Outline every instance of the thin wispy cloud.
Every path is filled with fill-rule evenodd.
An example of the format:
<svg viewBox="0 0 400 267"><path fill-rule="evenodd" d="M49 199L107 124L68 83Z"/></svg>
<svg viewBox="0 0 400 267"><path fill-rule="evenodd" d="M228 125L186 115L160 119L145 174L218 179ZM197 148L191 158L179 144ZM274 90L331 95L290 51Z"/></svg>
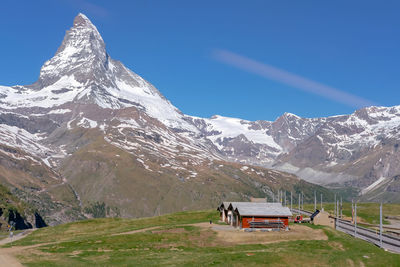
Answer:
<svg viewBox="0 0 400 267"><path fill-rule="evenodd" d="M105 17L109 15L109 11L105 8L97 4L84 0L67 0L67 4L68 3L73 6L80 9L83 13L88 12L88 13L97 17Z"/></svg>
<svg viewBox="0 0 400 267"><path fill-rule="evenodd" d="M376 104L371 101L344 91L303 77L264 63L262 63L244 56L225 50L214 50L213 57L220 62L233 66L240 69L260 76L272 80L288 85L294 88L326 98L352 107L359 108Z"/></svg>
<svg viewBox="0 0 400 267"><path fill-rule="evenodd" d="M108 15L108 10L96 4L91 3L87 1L82 1L81 6L82 4L83 9L87 10L89 12L98 16L104 17Z"/></svg>

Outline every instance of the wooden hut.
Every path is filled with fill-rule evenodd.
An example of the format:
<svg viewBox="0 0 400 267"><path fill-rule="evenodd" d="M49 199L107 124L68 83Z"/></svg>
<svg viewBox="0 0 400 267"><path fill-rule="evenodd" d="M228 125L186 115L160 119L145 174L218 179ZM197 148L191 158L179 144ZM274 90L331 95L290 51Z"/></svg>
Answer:
<svg viewBox="0 0 400 267"><path fill-rule="evenodd" d="M265 203L247 202L230 202L229 206L226 209L226 222L234 227L238 227L242 229L288 229L289 219L292 215L288 207L283 207L281 203L271 203L263 202ZM226 202L224 202L224 207L226 207Z"/></svg>

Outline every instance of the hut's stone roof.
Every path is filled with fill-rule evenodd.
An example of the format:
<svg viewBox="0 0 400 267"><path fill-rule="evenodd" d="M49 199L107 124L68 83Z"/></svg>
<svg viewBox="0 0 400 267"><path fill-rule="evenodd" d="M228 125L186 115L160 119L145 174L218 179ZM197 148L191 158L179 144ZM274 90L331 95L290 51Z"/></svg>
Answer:
<svg viewBox="0 0 400 267"><path fill-rule="evenodd" d="M242 216L271 216L275 217L282 216L292 216L291 210L287 207L283 207L281 203L272 203L266 202L262 203L252 202L223 202L225 209L229 208L238 212Z"/></svg>

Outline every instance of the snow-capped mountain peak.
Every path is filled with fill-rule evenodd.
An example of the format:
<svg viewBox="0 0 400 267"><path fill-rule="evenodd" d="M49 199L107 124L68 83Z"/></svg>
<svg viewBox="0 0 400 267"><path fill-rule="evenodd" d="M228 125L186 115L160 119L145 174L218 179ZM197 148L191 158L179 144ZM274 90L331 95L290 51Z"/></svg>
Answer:
<svg viewBox="0 0 400 267"><path fill-rule="evenodd" d="M85 27L96 28L87 17L87 16L82 13L79 13L74 19L73 23L74 27L78 27L80 26Z"/></svg>
<svg viewBox="0 0 400 267"><path fill-rule="evenodd" d="M46 108L55 108L66 103L89 103L96 104L102 108L118 109L128 107L135 107L145 112L151 117L157 119L169 127L185 130L198 131L193 125L184 120L181 112L175 107L151 84L127 68L120 62L112 59L107 53L105 44L97 29L85 15L80 13L75 17L72 28L67 31L62 43L53 57L42 66L38 81L31 85L8 87L0 87L0 108L8 109L37 107Z"/></svg>
<svg viewBox="0 0 400 267"><path fill-rule="evenodd" d="M64 76L73 76L75 80L83 84L102 78L102 74L108 70L108 56L105 48L105 44L97 29L85 15L80 14L75 17L72 28L68 30L61 45L58 49L55 55L42 66L38 82L33 85L36 90L53 84Z"/></svg>

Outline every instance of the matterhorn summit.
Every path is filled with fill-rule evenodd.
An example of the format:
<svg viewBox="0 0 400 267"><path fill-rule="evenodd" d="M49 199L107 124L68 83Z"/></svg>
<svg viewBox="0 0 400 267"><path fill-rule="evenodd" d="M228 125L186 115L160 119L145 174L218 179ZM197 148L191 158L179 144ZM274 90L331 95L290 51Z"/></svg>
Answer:
<svg viewBox="0 0 400 267"><path fill-rule="evenodd" d="M33 85L39 89L53 84L61 78L65 76L72 76L78 83L85 84L102 80L102 75L108 71L109 67L109 61L104 42L97 29L86 16L82 14L78 14L74 20L72 29L68 30L61 45L58 49L54 57L46 62L41 69L39 80Z"/></svg>
<svg viewBox="0 0 400 267"><path fill-rule="evenodd" d="M112 59L107 53L105 44L97 29L85 15L80 13L75 17L72 28L67 31L63 41L55 55L42 66L38 81L31 85L24 86L0 87L2 92L0 96L0 108L8 109L37 107L44 108L55 108L67 103L82 104L97 104L100 108L118 109L129 107L135 107L143 111L148 115L160 121L169 127L196 131L195 127L183 120L181 112L168 101L154 86L127 68L120 62Z"/></svg>

